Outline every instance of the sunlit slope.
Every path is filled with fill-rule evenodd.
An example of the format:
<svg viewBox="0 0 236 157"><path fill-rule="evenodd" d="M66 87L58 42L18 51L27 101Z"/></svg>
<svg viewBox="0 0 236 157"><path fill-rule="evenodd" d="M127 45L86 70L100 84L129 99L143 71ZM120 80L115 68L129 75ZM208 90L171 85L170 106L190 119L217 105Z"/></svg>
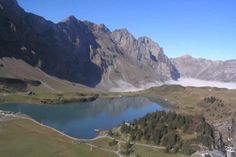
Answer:
<svg viewBox="0 0 236 157"><path fill-rule="evenodd" d="M0 77L3 78L13 78L22 79L37 80L41 82L41 85L37 87L31 86L29 86L29 90L32 90L36 92L55 92L53 93L69 92L67 91L73 92L77 91L78 92L87 92L91 91L91 89L87 87L80 85L81 84L72 83L68 81L59 79L55 77L51 76L50 76L38 68L37 67L33 67L22 60L13 58L4 58L0 59L0 66L1 64L0 71Z"/></svg>

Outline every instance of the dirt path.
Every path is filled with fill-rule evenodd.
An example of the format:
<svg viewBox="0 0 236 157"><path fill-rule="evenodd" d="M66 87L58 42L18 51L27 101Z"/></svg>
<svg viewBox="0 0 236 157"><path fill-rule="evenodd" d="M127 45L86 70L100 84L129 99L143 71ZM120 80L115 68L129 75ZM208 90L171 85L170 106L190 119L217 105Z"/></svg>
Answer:
<svg viewBox="0 0 236 157"><path fill-rule="evenodd" d="M45 87L54 92L58 93L62 93L62 92L56 89L55 89L49 85L45 82L41 80L40 81Z"/></svg>
<svg viewBox="0 0 236 157"><path fill-rule="evenodd" d="M90 145L90 151L93 151L94 147L95 148L105 151L114 153L120 157L124 157L120 154L120 150L116 151L115 151L108 149L99 147L93 144L87 143L86 143L89 147Z"/></svg>
<svg viewBox="0 0 236 157"><path fill-rule="evenodd" d="M102 148L98 148L104 150L104 151L108 151L112 152L116 154L120 157L124 157L123 156L121 153L121 145L122 143L126 143L127 142L123 140L119 140L110 136L106 135L102 135L100 136L95 137L97 138L89 139L82 139L78 140L81 141L81 140L87 144L90 145L93 145L89 143L86 142L89 142L97 140L103 138L107 138L112 140L115 139L118 143L117 142L118 148L118 150L117 151L113 151L108 149ZM152 148L157 149L165 149L165 147L160 146L156 146L147 144L139 143L134 143L134 145L139 146ZM94 145L93 146L97 147L98 146Z"/></svg>

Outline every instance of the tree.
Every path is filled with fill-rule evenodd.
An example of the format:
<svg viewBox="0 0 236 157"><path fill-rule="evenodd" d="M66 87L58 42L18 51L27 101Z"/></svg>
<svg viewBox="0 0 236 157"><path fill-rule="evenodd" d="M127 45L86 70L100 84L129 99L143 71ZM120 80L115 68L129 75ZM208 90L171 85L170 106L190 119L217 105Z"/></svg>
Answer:
<svg viewBox="0 0 236 157"><path fill-rule="evenodd" d="M124 146L124 150L123 153L127 155L128 155L133 152L132 146L134 145L129 142L131 141L127 141Z"/></svg>
<svg viewBox="0 0 236 157"><path fill-rule="evenodd" d="M110 143L109 141L109 146L112 146L117 145L118 141L115 139L113 139Z"/></svg>
<svg viewBox="0 0 236 157"><path fill-rule="evenodd" d="M137 154L136 153L136 157L141 157L141 155Z"/></svg>
<svg viewBox="0 0 236 157"><path fill-rule="evenodd" d="M113 136L113 134L112 130L109 130L108 133L109 136Z"/></svg>

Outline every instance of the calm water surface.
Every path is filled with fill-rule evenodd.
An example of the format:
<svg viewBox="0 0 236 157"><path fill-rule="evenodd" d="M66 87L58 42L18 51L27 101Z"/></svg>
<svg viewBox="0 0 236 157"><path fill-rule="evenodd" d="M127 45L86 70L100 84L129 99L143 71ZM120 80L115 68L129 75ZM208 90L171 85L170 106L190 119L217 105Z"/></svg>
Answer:
<svg viewBox="0 0 236 157"><path fill-rule="evenodd" d="M30 116L39 122L52 127L71 136L78 138L92 138L96 137L96 133L94 129L104 130L108 130L115 127L119 125L124 121L132 122L133 120L141 117L150 112L152 112L165 109L158 104L152 102L145 98L141 97L126 97L128 98L104 99L98 99L92 102L86 102L74 103L59 105L49 105L15 104L6 104L0 105L0 110L3 110L19 112L19 111Z"/></svg>

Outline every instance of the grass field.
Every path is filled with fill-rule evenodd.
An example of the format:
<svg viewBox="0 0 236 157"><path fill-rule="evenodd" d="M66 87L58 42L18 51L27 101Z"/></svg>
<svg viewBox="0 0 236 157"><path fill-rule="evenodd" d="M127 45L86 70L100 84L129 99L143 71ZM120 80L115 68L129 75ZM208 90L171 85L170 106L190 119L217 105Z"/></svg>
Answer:
<svg viewBox="0 0 236 157"><path fill-rule="evenodd" d="M115 157L118 155L101 149L104 149L114 151L118 151L118 145L112 146L108 146L111 139L103 138L88 142L88 143L97 147L93 147L92 151L90 150L90 146L83 142L81 143L77 141L68 138L48 128L40 126L32 121L25 119L15 119L3 122L0 122L0 156L3 157L58 157ZM133 146L133 153L130 154L130 156L136 156L138 153L142 157L186 157L179 154L174 154L166 153L162 150L143 146ZM121 156L126 156L125 154Z"/></svg>
<svg viewBox="0 0 236 157"><path fill-rule="evenodd" d="M147 97L154 101L161 101L168 104L172 104L173 109L177 112L186 114L197 115L202 115L208 119L210 121L226 120L227 119L232 118L234 114L236 111L236 90L221 89L217 88L205 87L200 88L194 87L169 86L167 86L167 85L165 86L157 87L142 91L137 94L138 95ZM212 104L213 105L204 106L198 105L201 104L205 97L210 97L213 96L217 98L222 100L224 104L224 106L219 106Z"/></svg>
<svg viewBox="0 0 236 157"><path fill-rule="evenodd" d="M6 122L0 122L0 156L3 157L98 157L98 155L101 157L116 157L117 155L113 153L103 151L95 147L91 152L89 146L83 143L79 143L75 141L65 137L54 131L43 127L29 120L21 119L16 119Z"/></svg>
<svg viewBox="0 0 236 157"><path fill-rule="evenodd" d="M101 148L109 149L110 150L117 151L118 150L118 146L117 145L111 146L108 144L113 140L106 138L101 138L99 139L98 139L94 141L89 142L89 143L97 146Z"/></svg>
<svg viewBox="0 0 236 157"><path fill-rule="evenodd" d="M130 156L135 155L133 156L138 155L140 155L142 157L188 157L180 154L177 154L165 153L164 150L160 150L152 148L140 146L134 146L133 148L134 152L130 154L132 155Z"/></svg>

